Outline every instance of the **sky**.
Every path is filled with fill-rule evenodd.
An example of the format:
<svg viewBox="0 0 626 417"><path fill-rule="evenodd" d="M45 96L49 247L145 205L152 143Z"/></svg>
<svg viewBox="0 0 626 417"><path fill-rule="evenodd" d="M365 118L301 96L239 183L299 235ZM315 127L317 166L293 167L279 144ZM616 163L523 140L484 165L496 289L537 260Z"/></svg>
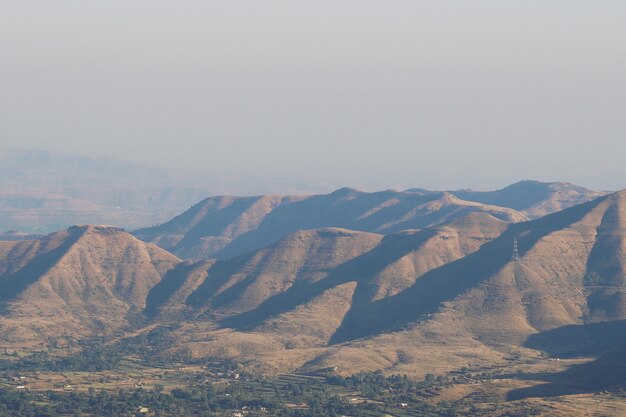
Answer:
<svg viewBox="0 0 626 417"><path fill-rule="evenodd" d="M67 154L117 158L147 165L181 168L212 175L299 175L361 188L411 187L492 189L522 179L569 181L593 188L610 190L626 188L626 1L482 1L357 0L273 1L150 0L72 1L3 0L0 16L0 147L44 149Z"/></svg>

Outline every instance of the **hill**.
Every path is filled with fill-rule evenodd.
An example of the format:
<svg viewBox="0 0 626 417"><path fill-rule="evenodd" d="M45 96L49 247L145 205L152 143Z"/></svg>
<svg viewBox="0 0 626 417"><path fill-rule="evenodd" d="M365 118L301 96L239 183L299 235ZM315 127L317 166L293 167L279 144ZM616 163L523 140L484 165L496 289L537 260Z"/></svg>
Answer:
<svg viewBox="0 0 626 417"><path fill-rule="evenodd" d="M510 366L511 357L548 367L550 358L597 357L626 342L621 336L626 313L624 260L626 256L626 191L619 192L529 222L509 223L482 211L471 211L440 225L385 234L331 227L295 231L262 248L227 259L184 262L151 244L146 244L115 227L76 227L32 241L13 241L0 243L0 284L3 308L1 323L4 343L39 340L66 333L78 337L113 334L128 328L139 334L164 326L172 336L172 352L184 350L190 357L232 361L262 372L316 371L336 367L341 374L380 369L390 372L419 375L457 371L464 368L487 369ZM366 193L344 190L342 196L367 197ZM512 256L515 240L519 248L519 258ZM353 218L355 213L345 209L345 219ZM345 204L341 197L335 196L330 200Z"/></svg>
<svg viewBox="0 0 626 417"><path fill-rule="evenodd" d="M77 226L31 241L0 242L0 303L2 310L0 318L0 333L3 344L20 344L37 343L56 337L65 336L75 338L108 335L128 325L134 315L140 315L144 308L147 293L166 273L179 263L179 259L157 247L140 241L118 228L103 226Z"/></svg>
<svg viewBox="0 0 626 417"><path fill-rule="evenodd" d="M219 173L201 175L164 168L154 168L112 159L63 155L40 150L0 149L0 223L5 229L18 230L30 233L48 233L76 224L113 224L132 229L153 225L167 220L209 195L221 193L249 194L253 192L317 192L331 188L298 176L288 175L269 177L230 176Z"/></svg>
<svg viewBox="0 0 626 417"><path fill-rule="evenodd" d="M520 211L529 218L534 219L586 202L607 194L603 192L593 191L567 182L544 182L525 180L495 191L480 191L466 190L450 191L456 196L462 199L510 208Z"/></svg>
<svg viewBox="0 0 626 417"><path fill-rule="evenodd" d="M368 193L348 188L342 188L330 194L303 196L209 197L186 212L159 226L139 230L133 233L139 238L158 245L184 258L199 259L211 257L226 259L269 245L296 231L332 227L383 234L395 233L406 229L419 229L444 223L474 212L484 212L507 222L519 222L527 219L522 214L512 209L461 200L449 193L415 191L399 192L390 190L372 193Z"/></svg>
<svg viewBox="0 0 626 417"><path fill-rule="evenodd" d="M538 359L541 350L552 355L600 355L607 347L578 343L550 336L550 332L570 326L626 319L624 279L626 192L620 192L529 222L509 224L484 213L474 213L440 226L385 235L334 229L312 230L293 234L266 248L228 260L198 264L193 274L179 276L179 285L160 295L163 301L153 317L166 321L186 317L176 336L198 356L211 355L238 361L273 372L299 369L310 370L338 366L350 372L377 369L414 374L426 370L444 372L467 367L490 367L504 364L512 354ZM519 243L520 260L512 259L514 239ZM343 255L326 258L323 253Z"/></svg>
<svg viewBox="0 0 626 417"><path fill-rule="evenodd" d="M103 223L135 228L157 223L171 217L216 189L211 187L211 181L163 169L151 168L110 159L69 156L38 150L0 150L0 221L6 229L13 229L33 233L49 233L74 224Z"/></svg>
<svg viewBox="0 0 626 417"><path fill-rule="evenodd" d="M287 236L271 246L232 259L189 264L187 269L155 286L147 298L158 301L147 305L156 322L183 322L176 337L199 356L212 355L223 358L240 360L269 371L294 369L327 354L343 339L355 313L365 311L383 301L397 297L414 287L421 276L478 251L484 244L498 238L507 228L509 224L485 213L471 213L448 224L422 230L413 230L387 235L351 231L337 228L300 231ZM375 328L380 322L386 331L397 330L395 321L381 323L383 316L371 322L374 311L365 318Z"/></svg>

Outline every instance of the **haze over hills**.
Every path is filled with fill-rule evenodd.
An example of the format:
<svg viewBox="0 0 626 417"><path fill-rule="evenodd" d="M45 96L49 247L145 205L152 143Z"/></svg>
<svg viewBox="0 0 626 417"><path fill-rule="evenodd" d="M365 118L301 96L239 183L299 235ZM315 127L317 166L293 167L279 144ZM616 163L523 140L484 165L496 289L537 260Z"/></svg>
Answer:
<svg viewBox="0 0 626 417"><path fill-rule="evenodd" d="M161 168L152 168L111 159L69 156L38 150L0 150L0 231L13 230L40 233L48 233L76 224L113 224L130 229L149 226L167 220L209 195L220 193L232 193L249 194L256 190L270 192L278 190L308 192L313 192L329 188L322 185L314 186L312 182L294 175L253 179L223 175L197 175Z"/></svg>
<svg viewBox="0 0 626 417"><path fill-rule="evenodd" d="M210 192L210 184L205 180L202 185L198 179L182 176L163 169L148 168L114 160L66 156L38 150L1 150L0 155L0 222L5 230L13 229L28 232L47 233L67 227L73 224L86 224L90 223L111 224L132 228L153 224L189 207L193 203Z"/></svg>
<svg viewBox="0 0 626 417"><path fill-rule="evenodd" d="M335 181L316 178L315 180L294 174L258 177L217 174L213 175L199 175L159 168L151 168L115 160L62 155L40 150L0 150L0 231L15 230L30 233L49 233L76 224L113 224L129 229L143 228L164 222L208 196L221 194L246 196L255 193L275 193L310 194L331 191ZM534 218L597 197L599 193L564 183L543 183L526 181L495 192L476 192L468 190L450 191L460 199L511 208L520 211L528 218ZM417 194L441 193L419 189L411 192Z"/></svg>
<svg viewBox="0 0 626 417"><path fill-rule="evenodd" d="M211 257L228 258L272 243L284 236L297 230L327 227L336 227L387 234L402 230L423 228L443 223L471 212L486 212L506 221L517 222L550 213L590 200L604 194L565 183L544 183L533 181L524 181L494 192L477 192L466 190L447 192L436 192L420 189L415 189L399 192L391 190L371 193L345 188L326 195L300 196L210 197L200 202L184 213L161 225L136 231L135 235L146 241L152 242L184 258L198 259Z"/></svg>

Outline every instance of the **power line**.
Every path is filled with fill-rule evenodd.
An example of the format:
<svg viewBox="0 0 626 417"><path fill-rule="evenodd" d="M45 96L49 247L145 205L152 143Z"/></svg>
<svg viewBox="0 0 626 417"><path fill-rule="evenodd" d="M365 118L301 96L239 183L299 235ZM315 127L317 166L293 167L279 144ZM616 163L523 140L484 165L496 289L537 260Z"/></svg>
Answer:
<svg viewBox="0 0 626 417"><path fill-rule="evenodd" d="M515 262L519 262L520 260L520 256L518 248L518 242L516 237L513 242L513 252L511 257L511 261Z"/></svg>

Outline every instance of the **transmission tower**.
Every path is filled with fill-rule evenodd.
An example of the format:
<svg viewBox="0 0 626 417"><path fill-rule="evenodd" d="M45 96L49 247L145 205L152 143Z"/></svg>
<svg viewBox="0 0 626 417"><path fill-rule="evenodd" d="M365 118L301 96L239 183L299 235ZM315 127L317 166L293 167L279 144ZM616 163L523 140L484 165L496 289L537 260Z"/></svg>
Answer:
<svg viewBox="0 0 626 417"><path fill-rule="evenodd" d="M513 252L511 258L512 262L516 262L520 261L520 254L519 254L517 238L515 238L513 244Z"/></svg>

